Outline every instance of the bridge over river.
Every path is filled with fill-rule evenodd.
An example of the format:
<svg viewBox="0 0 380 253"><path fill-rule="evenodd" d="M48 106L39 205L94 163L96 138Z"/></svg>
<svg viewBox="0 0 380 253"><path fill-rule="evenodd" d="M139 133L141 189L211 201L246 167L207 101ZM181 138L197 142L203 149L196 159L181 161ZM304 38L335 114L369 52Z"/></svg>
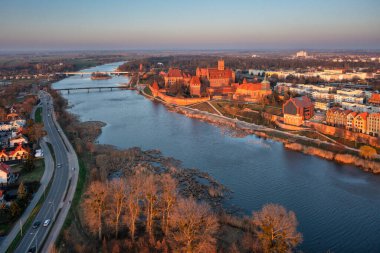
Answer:
<svg viewBox="0 0 380 253"><path fill-rule="evenodd" d="M67 91L68 94L70 94L70 91L75 91L87 90L87 94L88 92L89 94L90 90L97 90L100 92L103 90L108 90L113 91L114 89L129 90L134 90L137 88L132 87L128 85L129 86L100 86L86 87L82 87L64 88L59 88L55 90L60 91Z"/></svg>
<svg viewBox="0 0 380 253"><path fill-rule="evenodd" d="M64 75L68 76L75 75L90 75L94 73L104 74L111 75L118 75L131 74L131 72L123 71L104 71L88 72L84 72L86 71L80 72L80 71L78 72L57 72L56 75Z"/></svg>

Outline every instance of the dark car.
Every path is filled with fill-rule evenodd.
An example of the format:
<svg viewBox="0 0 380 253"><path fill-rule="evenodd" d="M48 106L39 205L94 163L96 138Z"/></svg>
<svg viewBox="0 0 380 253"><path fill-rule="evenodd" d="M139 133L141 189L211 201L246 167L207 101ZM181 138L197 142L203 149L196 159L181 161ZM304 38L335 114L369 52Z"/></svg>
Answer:
<svg viewBox="0 0 380 253"><path fill-rule="evenodd" d="M34 229L38 228L41 224L41 222L40 221L36 221L33 225L32 228Z"/></svg>
<svg viewBox="0 0 380 253"><path fill-rule="evenodd" d="M36 251L36 247L31 247L28 251L28 253L35 253Z"/></svg>

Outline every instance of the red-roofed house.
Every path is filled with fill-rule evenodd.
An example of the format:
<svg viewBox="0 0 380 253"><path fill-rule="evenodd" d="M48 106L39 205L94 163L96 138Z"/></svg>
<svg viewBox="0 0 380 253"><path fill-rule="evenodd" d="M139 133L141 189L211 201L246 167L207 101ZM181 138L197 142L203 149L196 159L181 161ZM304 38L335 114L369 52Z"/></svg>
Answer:
<svg viewBox="0 0 380 253"><path fill-rule="evenodd" d="M9 160L22 160L27 159L29 154L27 150L21 145L18 145L14 150L9 153Z"/></svg>
<svg viewBox="0 0 380 253"><path fill-rule="evenodd" d="M372 97L369 99L369 103L373 104L380 105L380 94L374 93L370 96Z"/></svg>
<svg viewBox="0 0 380 253"><path fill-rule="evenodd" d="M273 93L272 92L270 88L270 84L268 81L264 81L261 83L247 83L246 79L244 79L242 84L238 86L234 95L234 99L248 101L257 102L261 100L266 96L267 96Z"/></svg>
<svg viewBox="0 0 380 253"><path fill-rule="evenodd" d="M354 127L354 120L358 113L353 111L354 112L352 112L347 115L346 124L346 129L352 131Z"/></svg>
<svg viewBox="0 0 380 253"><path fill-rule="evenodd" d="M0 149L0 162L8 161L9 160L9 156L8 155L3 148L1 151Z"/></svg>
<svg viewBox="0 0 380 253"><path fill-rule="evenodd" d="M199 96L200 98L201 94L201 82L199 77L197 76L193 76L190 81L190 92L191 96Z"/></svg>
<svg viewBox="0 0 380 253"><path fill-rule="evenodd" d="M301 96L303 97L297 97L289 99L288 101L284 103L283 107L284 117L284 123L291 125L299 126L303 124L305 119L306 120L307 120L314 116L314 106L310 99L306 96Z"/></svg>
<svg viewBox="0 0 380 253"><path fill-rule="evenodd" d="M9 180L11 176L10 167L10 166L3 163L0 163L0 183L8 183Z"/></svg>
<svg viewBox="0 0 380 253"><path fill-rule="evenodd" d="M355 118L353 123L355 132L366 133L367 127L367 118L369 114L367 112L363 112L363 113L358 114Z"/></svg>

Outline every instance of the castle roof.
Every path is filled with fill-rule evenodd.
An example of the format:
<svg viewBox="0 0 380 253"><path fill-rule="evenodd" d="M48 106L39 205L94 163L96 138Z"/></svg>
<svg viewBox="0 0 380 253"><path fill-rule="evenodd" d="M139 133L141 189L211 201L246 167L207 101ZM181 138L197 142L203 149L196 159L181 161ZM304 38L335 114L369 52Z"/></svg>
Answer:
<svg viewBox="0 0 380 253"><path fill-rule="evenodd" d="M199 77L195 76L193 76L190 81L190 85L201 85L201 82Z"/></svg>
<svg viewBox="0 0 380 253"><path fill-rule="evenodd" d="M178 78L183 77L182 72L180 69L176 68L170 68L168 72L167 76L170 77Z"/></svg>
<svg viewBox="0 0 380 253"><path fill-rule="evenodd" d="M294 102L294 104L298 107L303 107L303 108L312 106L313 105L310 99L306 96L301 96L303 97L297 97L289 99Z"/></svg>
<svg viewBox="0 0 380 253"><path fill-rule="evenodd" d="M222 70L220 70L216 68L209 68L208 71L209 75L209 79L217 79L228 78L232 78L233 76L232 70L228 69Z"/></svg>

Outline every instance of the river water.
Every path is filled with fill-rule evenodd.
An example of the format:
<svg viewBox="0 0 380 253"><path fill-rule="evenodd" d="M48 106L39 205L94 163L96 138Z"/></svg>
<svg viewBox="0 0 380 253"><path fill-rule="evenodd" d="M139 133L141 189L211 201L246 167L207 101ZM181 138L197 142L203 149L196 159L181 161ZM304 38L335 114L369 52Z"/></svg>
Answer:
<svg viewBox="0 0 380 253"><path fill-rule="evenodd" d="M160 149L165 156L170 156L183 161L184 166L198 168L209 173L220 182L233 191L232 198L228 203L242 208L246 214L259 209L266 203L278 203L295 212L299 222L299 230L303 233L304 241L299 248L306 252L325 252L329 250L333 252L380 252L380 176L365 173L355 167L343 165L284 149L281 143L269 140L263 140L253 136L241 138L233 137L221 128L168 111L163 105L146 99L133 91L89 91L63 93L69 103L71 112L78 115L82 121L93 120L103 121L107 124L98 140L101 144L110 144L123 148L138 146L144 149ZM114 85L129 82L126 77L115 77L109 80L92 81L89 77L73 76L55 83L53 88L81 87ZM92 68L83 71L112 70L122 63L112 63Z"/></svg>

